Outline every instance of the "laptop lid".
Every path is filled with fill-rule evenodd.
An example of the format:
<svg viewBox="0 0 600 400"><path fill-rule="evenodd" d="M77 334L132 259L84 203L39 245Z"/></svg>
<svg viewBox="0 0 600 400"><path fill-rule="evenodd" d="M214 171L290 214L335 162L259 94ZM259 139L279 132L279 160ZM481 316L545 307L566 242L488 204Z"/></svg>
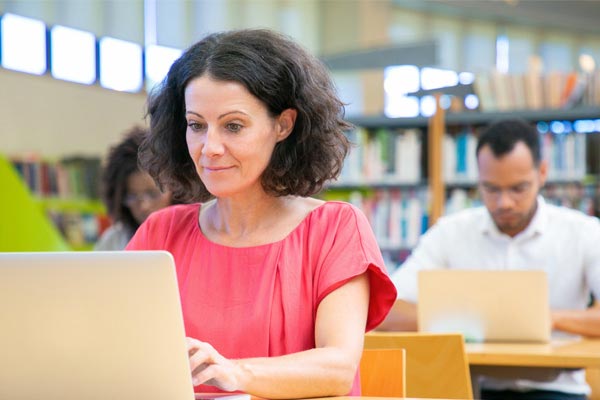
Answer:
<svg viewBox="0 0 600 400"><path fill-rule="evenodd" d="M132 252L5 253L0 253L0 399L89 400L129 400L133 399L156 400L194 400L181 308L173 259L167 251L138 251Z"/></svg>
<svg viewBox="0 0 600 400"><path fill-rule="evenodd" d="M418 277L418 325L420 331L433 332L461 332L467 341L547 342L550 338L551 330L547 277L545 272L540 270L470 270L441 269L420 271Z"/></svg>

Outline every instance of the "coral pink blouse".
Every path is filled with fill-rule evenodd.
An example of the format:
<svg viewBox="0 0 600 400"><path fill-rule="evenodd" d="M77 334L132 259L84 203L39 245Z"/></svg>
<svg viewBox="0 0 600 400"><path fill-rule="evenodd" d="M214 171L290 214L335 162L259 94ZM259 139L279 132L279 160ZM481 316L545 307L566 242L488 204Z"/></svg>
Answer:
<svg viewBox="0 0 600 400"><path fill-rule="evenodd" d="M203 235L198 223L201 204L172 206L155 212L140 227L128 245L126 250L168 250L174 257L187 336L209 343L226 358L239 358L277 356L315 348L315 319L318 306L323 298L352 278L368 271L370 280L370 301L366 331L375 328L386 316L396 298L396 290L386 272L380 251L368 222L361 210L347 203L333 201L327 202L315 209L283 240L267 244L240 248L224 246L210 241ZM196 386L196 392L219 391L214 386ZM357 373L351 394L360 395L359 378Z"/></svg>

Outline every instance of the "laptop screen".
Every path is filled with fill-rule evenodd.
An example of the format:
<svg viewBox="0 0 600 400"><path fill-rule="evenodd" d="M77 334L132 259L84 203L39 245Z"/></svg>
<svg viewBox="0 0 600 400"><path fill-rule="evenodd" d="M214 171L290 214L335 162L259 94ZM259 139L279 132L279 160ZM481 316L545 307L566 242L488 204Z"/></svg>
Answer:
<svg viewBox="0 0 600 400"><path fill-rule="evenodd" d="M177 283L172 255L161 251L138 252L0 253L0 355L0 399L43 399L47 400L98 399L190 400L194 398Z"/></svg>
<svg viewBox="0 0 600 400"><path fill-rule="evenodd" d="M548 297L548 286L546 272L539 270L472 270L441 269L420 271L418 278L418 323L420 331L431 332L461 332L467 341L498 341L545 342L550 339L550 311Z"/></svg>

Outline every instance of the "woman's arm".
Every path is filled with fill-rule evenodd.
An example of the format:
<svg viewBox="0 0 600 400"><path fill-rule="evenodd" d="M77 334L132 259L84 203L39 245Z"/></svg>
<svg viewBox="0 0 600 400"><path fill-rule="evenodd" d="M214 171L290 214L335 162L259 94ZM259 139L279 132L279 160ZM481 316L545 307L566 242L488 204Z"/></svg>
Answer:
<svg viewBox="0 0 600 400"><path fill-rule="evenodd" d="M214 385L228 391L238 390L260 397L272 399L347 395L350 391L361 358L369 303L369 282L367 272L352 279L326 296L318 306L315 325L315 336L316 348L309 350L278 357L231 360L225 359L208 344L193 339L189 340L190 361L195 385L203 383Z"/></svg>

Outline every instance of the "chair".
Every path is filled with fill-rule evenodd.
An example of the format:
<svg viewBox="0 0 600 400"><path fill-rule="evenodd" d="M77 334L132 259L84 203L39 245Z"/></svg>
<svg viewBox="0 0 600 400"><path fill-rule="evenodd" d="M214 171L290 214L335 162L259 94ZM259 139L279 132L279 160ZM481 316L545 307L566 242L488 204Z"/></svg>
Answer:
<svg viewBox="0 0 600 400"><path fill-rule="evenodd" d="M406 396L417 398L472 399L473 393L468 362L465 351L463 338L461 334L449 334L406 332L373 332L365 334L364 349L401 348L406 351Z"/></svg>
<svg viewBox="0 0 600 400"><path fill-rule="evenodd" d="M600 368L586 368L586 380L591 389L591 393L588 397L589 400L600 400Z"/></svg>
<svg viewBox="0 0 600 400"><path fill-rule="evenodd" d="M406 397L405 382L405 349L364 349L360 364L360 375L362 396L381 397Z"/></svg>
<svg viewBox="0 0 600 400"><path fill-rule="evenodd" d="M588 397L589 400L600 400L600 368L587 368L585 372L586 374L586 380L591 389L591 393ZM596 308L600 307L600 303L592 297L590 303L590 307L596 307Z"/></svg>

